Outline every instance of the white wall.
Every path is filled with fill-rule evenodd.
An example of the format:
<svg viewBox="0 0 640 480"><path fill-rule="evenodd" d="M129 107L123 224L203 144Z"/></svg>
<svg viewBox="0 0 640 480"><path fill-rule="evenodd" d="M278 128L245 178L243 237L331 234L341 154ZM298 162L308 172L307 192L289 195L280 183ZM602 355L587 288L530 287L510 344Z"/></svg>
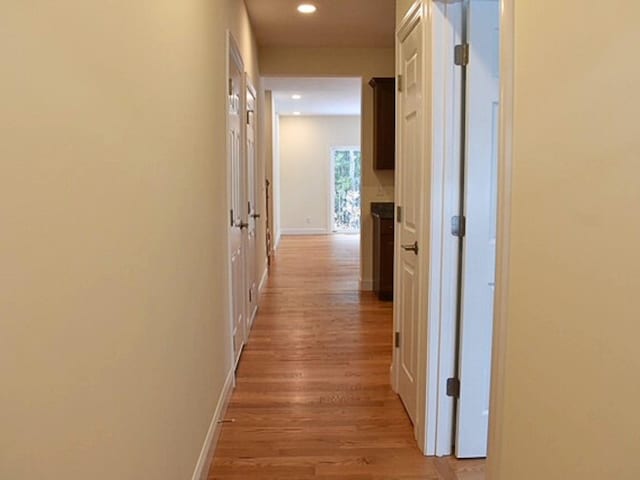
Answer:
<svg viewBox="0 0 640 480"><path fill-rule="evenodd" d="M629 45L640 45L640 3L624 0L615 0L605 3L568 0L551 4L534 0L516 0L515 5L515 105L509 266L506 311L504 372L499 380L504 392L498 397L495 438L490 455L490 480L571 480L594 479L637 480L640 476L640 348L640 130L638 125L640 65L628 57Z"/></svg>
<svg viewBox="0 0 640 480"><path fill-rule="evenodd" d="M231 366L227 291L227 212L225 126L226 115L225 30L230 27L239 42L250 74L257 81L257 52L242 0L157 0L93 2L66 0L33 3L11 0L2 4L0 55L3 64L0 94L0 335L0 478L8 480L46 479L190 480Z"/></svg>
<svg viewBox="0 0 640 480"><path fill-rule="evenodd" d="M280 116L280 192L281 226L282 234L314 234L331 232L330 213L330 202L332 192L330 188L331 158L331 147L360 146L360 116Z"/></svg>

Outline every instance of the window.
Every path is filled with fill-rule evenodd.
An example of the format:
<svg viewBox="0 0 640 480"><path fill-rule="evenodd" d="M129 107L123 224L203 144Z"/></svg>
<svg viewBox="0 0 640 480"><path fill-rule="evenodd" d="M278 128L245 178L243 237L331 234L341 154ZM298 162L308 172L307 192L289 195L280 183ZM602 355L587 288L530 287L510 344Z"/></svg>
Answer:
<svg viewBox="0 0 640 480"><path fill-rule="evenodd" d="M333 209L332 213L333 221L332 230L337 233L359 233L361 216L361 152L359 147L337 147L332 149L332 172L333 176L332 187Z"/></svg>

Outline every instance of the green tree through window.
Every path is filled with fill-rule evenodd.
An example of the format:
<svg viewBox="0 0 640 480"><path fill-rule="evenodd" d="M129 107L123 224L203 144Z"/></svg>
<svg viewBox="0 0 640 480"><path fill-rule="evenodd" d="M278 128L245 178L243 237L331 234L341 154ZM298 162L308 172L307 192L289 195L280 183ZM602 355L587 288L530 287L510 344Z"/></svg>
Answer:
<svg viewBox="0 0 640 480"><path fill-rule="evenodd" d="M334 175L333 231L343 233L356 233L360 231L361 202L360 188L361 182L361 153L359 149L353 148L337 148L332 150Z"/></svg>

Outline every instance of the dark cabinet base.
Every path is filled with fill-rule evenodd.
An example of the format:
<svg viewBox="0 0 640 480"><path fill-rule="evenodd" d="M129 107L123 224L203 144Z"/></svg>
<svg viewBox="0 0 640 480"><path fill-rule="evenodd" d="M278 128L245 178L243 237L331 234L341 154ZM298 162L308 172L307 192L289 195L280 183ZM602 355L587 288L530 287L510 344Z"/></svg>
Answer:
<svg viewBox="0 0 640 480"><path fill-rule="evenodd" d="M394 241L394 222L393 218L382 218L379 214L373 213L374 224L373 247L373 272L374 290L377 294L379 299L388 301L393 300L394 257L395 248Z"/></svg>

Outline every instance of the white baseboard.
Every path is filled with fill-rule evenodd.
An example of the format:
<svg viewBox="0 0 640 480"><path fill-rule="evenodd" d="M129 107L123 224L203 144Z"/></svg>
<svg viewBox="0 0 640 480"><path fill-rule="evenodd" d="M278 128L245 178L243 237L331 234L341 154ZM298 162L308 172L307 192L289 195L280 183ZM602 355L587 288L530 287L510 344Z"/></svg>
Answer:
<svg viewBox="0 0 640 480"><path fill-rule="evenodd" d="M369 279L361 279L360 282L360 290L363 291L373 291L373 280Z"/></svg>
<svg viewBox="0 0 640 480"><path fill-rule="evenodd" d="M262 276L258 288L259 294L263 291L268 279L268 265L266 262L265 264Z"/></svg>
<svg viewBox="0 0 640 480"><path fill-rule="evenodd" d="M235 372L232 368L227 377L206 436L206 437L191 480L206 480L214 455L216 446L219 439L222 427L221 421L224 419L234 385L234 376Z"/></svg>
<svg viewBox="0 0 640 480"><path fill-rule="evenodd" d="M284 235L325 235L330 233L326 229L322 228L283 228L281 234Z"/></svg>
<svg viewBox="0 0 640 480"><path fill-rule="evenodd" d="M248 344L249 342L250 333L252 328L258 312L259 306L256 306L256 307L253 311L250 316L249 323L249 331L247 335L247 340L246 338L245 344Z"/></svg>

